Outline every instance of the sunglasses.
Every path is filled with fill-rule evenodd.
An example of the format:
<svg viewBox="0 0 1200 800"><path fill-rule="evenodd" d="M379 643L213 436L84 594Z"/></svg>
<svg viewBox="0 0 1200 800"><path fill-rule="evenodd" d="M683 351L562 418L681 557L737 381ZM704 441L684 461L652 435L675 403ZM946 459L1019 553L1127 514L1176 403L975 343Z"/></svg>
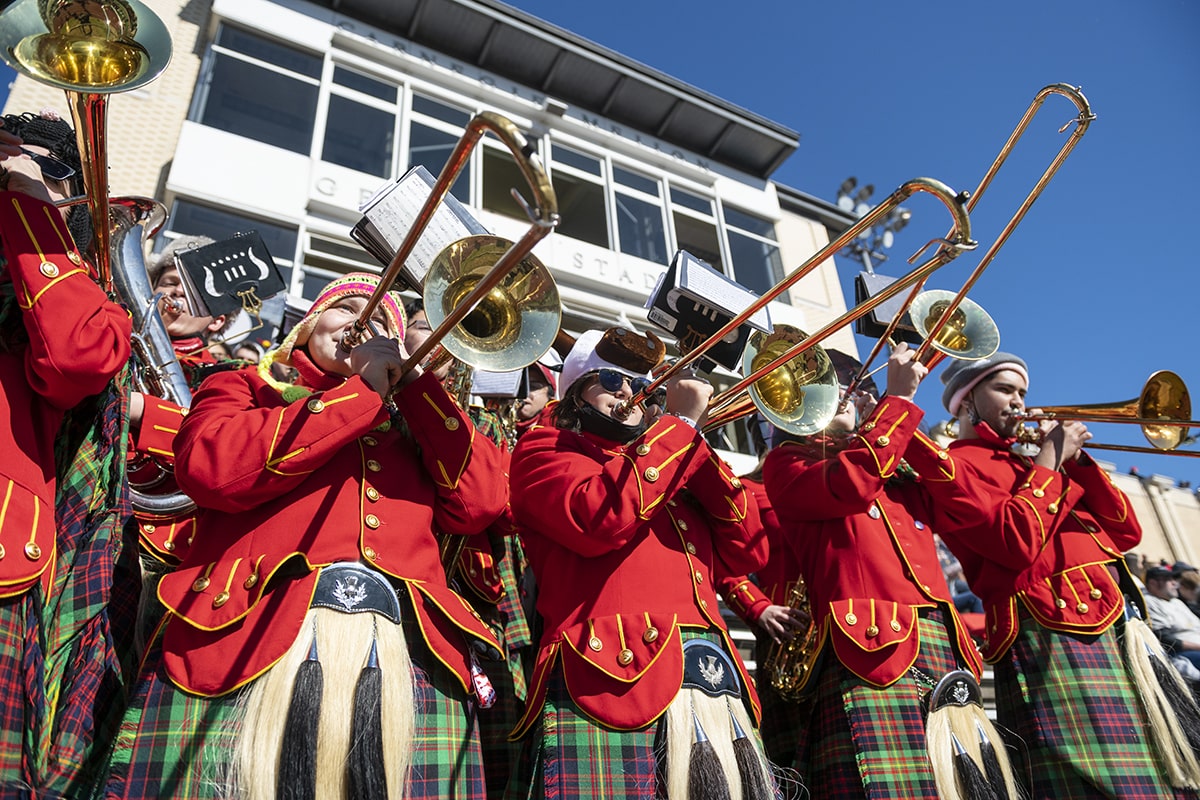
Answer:
<svg viewBox="0 0 1200 800"><path fill-rule="evenodd" d="M627 380L634 395L641 392L651 383L644 378L630 378L614 369L599 369L596 376L600 385L606 392L615 393L621 389Z"/></svg>
<svg viewBox="0 0 1200 800"><path fill-rule="evenodd" d="M20 151L30 157L40 168L45 178L56 181L64 181L76 174L76 170L64 162L52 156L35 153L22 147Z"/></svg>

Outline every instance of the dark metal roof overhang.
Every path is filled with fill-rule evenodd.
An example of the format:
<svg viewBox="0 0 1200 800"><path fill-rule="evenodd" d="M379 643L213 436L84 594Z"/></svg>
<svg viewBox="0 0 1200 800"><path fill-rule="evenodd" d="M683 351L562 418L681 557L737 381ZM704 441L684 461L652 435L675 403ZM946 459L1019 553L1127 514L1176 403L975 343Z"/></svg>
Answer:
<svg viewBox="0 0 1200 800"><path fill-rule="evenodd" d="M758 178L767 179L799 145L798 133L561 28L495 0L318 0L318 4L544 93L571 106L599 115Z"/></svg>

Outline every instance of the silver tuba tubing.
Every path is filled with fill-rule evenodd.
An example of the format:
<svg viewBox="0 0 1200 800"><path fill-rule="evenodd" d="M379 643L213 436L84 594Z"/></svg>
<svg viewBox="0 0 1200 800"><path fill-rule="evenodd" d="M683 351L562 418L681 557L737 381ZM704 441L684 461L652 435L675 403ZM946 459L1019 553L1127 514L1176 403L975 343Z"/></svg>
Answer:
<svg viewBox="0 0 1200 800"><path fill-rule="evenodd" d="M167 216L165 208L158 201L141 197L110 198L112 272L113 288L130 313L132 322L133 380L135 389L184 407L191 406L191 393L187 378L178 360L158 307L157 298L150 284L143 255L143 243L161 227ZM130 485L131 500L136 511L162 516L177 516L195 510L195 503L185 493L151 494L141 490L155 484L141 487Z"/></svg>

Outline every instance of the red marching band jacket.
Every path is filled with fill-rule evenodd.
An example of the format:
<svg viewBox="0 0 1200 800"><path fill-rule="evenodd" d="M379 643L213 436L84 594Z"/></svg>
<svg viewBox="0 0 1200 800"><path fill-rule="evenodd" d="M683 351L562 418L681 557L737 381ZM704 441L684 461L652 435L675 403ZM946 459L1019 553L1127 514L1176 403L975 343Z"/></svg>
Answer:
<svg viewBox="0 0 1200 800"><path fill-rule="evenodd" d="M767 563L756 571L757 583L745 575L730 576L719 570L717 576L717 591L727 606L752 628L769 605L786 605L789 592L800 575L799 568L793 565L785 544L782 526L768 497L763 483L743 476L741 481L758 505L760 517L768 547Z"/></svg>
<svg viewBox="0 0 1200 800"><path fill-rule="evenodd" d="M892 481L902 458L921 475L953 481L954 465L948 455L916 432L923 413L916 405L902 399L886 397L860 427L858 436L842 451L823 459L805 446L785 443L768 454L764 467L765 485L787 534L787 542L807 583L814 624L820 632L820 648L829 645L844 666L872 686L885 687L900 679L917 659L921 644L917 622L920 609L938 607L948 615L954 647L962 666L981 677L982 665L978 651L954 607L927 520L932 519L931 499L916 480Z"/></svg>
<svg viewBox="0 0 1200 800"><path fill-rule="evenodd" d="M20 192L0 192L0 229L6 262L3 280L12 282L21 319L8 320L5 325L24 326L29 343L4 342L0 349L0 416L9 421L0 434L0 478L4 496L0 507L0 598L18 595L52 576L56 554L55 495L56 490L54 442L65 413L89 396L99 393L127 362L130 352L131 323L127 312L108 300L79 254L57 208Z"/></svg>
<svg viewBox="0 0 1200 800"><path fill-rule="evenodd" d="M551 426L535 427L523 436L514 453L511 480L512 504L539 587L537 604L544 626L525 715L512 734L518 738L539 718L551 674L560 665L570 696L589 717L616 730L639 730L659 718L678 693L683 677L682 627L719 630L739 670L757 716L759 701L722 620L714 584L714 564L718 556L732 574L747 574L762 566L767 552L756 503L696 430L675 416L662 416L642 436L623 446L586 433L576 433Z"/></svg>
<svg viewBox="0 0 1200 800"><path fill-rule="evenodd" d="M983 521L966 525L962 519L947 519L939 529L945 541L962 563L964 575L974 593L984 601L986 620L985 660L993 662L1001 658L1019 633L1019 604L1043 627L1067 633L1099 634L1124 614L1124 597L1119 584L1119 570L1124 569L1122 553L1141 542L1141 529L1124 494L1114 485L1108 474L1086 455L1056 471L1037 466L1028 458L1010 452L1007 441L980 439L955 441L950 447L963 474L954 484L930 484L937 503L956 506L973 503L986 513Z"/></svg>
<svg viewBox="0 0 1200 800"><path fill-rule="evenodd" d="M471 693L469 635L500 649L498 642L467 603L447 586L435 533L469 536L496 520L508 499L498 449L482 438L432 374L423 375L395 394L396 402L413 435L411 439L391 427L381 399L360 377L331 379L308 398L288 403L251 368L211 375L200 388L176 440L177 480L202 509L195 539L186 561L159 584L159 598L169 609L163 641L166 672L179 687L204 695L226 694L258 676L279 660L298 634L322 565L357 560L404 583L415 607L420 630L432 653L456 674L465 691Z"/></svg>

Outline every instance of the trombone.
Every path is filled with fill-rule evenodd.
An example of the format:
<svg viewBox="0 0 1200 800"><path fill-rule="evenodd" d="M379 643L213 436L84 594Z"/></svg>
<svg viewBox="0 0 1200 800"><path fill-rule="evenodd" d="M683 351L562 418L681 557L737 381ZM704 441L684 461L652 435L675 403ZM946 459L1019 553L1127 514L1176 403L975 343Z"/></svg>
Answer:
<svg viewBox="0 0 1200 800"><path fill-rule="evenodd" d="M874 296L848 311L810 336L804 337L786 350L756 367L739 382L711 400L709 407L720 417L728 416L723 409L752 387L757 395L759 411L776 427L799 435L814 432L825 426L836 412L836 401L826 412L822 424L815 425L822 420L810 416L806 423L796 416L795 409L774 408L764 401L769 395L780 396L777 391L766 392L756 384L790 362L806 353L839 329L861 317L915 283L923 281L933 272L966 251L973 249L977 243L970 239L970 227L965 194L957 195L942 183L931 179L918 179L904 184L886 200L802 266L796 273L805 272L810 264L825 259L830 251L835 252L864 228L872 225L893 206L902 202L914 191L925 191L933 194L944 203L954 218L954 226L948 236L940 240L941 244L934 256ZM782 290L777 287L757 302L775 298ZM930 242L910 258L910 264L929 246Z"/></svg>
<svg viewBox="0 0 1200 800"><path fill-rule="evenodd" d="M1200 457L1200 451L1179 450L1179 446L1196 441L1188 433L1189 427L1200 426L1200 421L1190 419L1192 412L1189 391L1180 376L1172 371L1163 370L1153 373L1145 383L1139 396L1126 401L1085 405L1063 405L1042 407L1038 413L1026 412L1017 415L1021 421L1058 420L1076 420L1100 423L1137 424L1152 447L1086 443L1084 448L1196 457ZM1023 427L1018 430L1018 439L1028 443L1039 443L1041 438L1039 428Z"/></svg>
<svg viewBox="0 0 1200 800"><path fill-rule="evenodd" d="M756 381L801 353L809 349L841 327L866 313L916 281L922 279L960 254L977 246L970 236L970 224L965 207L966 194L958 194L937 179L917 178L904 183L886 199L723 326L702 343L684 355L643 389L615 407L612 413L619 418L627 418L635 406L643 402L668 381L748 320L762 308L841 249L864 230L878 223L890 210L918 192L931 193L943 203L954 217L955 223L950 235L938 241L941 245L934 256L878 295L843 315L812 336L807 337L753 373L753 379L745 379L709 404L710 412L730 402ZM779 427L787 427L786 416L772 413L767 415ZM929 246L930 242L913 256L913 261Z"/></svg>
<svg viewBox="0 0 1200 800"><path fill-rule="evenodd" d="M1076 126L1050 163L956 295L948 300L940 294L937 299L943 303L930 310L938 314L936 321L928 321L929 313L921 313L923 323L917 323L918 311L909 312L915 324L922 324L927 330L917 330L925 338L915 356L931 368L945 356L969 360L983 359L995 351L967 355L948 344L942 333L947 325L953 325L960 305L971 302L966 296L1059 169L1096 117L1080 88L1062 82L1041 88L967 202L968 214L973 210L1045 101L1055 93L1073 101L1078 111L1077 116L1059 129L1061 135L1073 122ZM859 374L852 380L847 393L854 391L868 373L869 366L878 355L883 344L887 342L907 311L917 305L924 281L914 286L912 293L897 312L863 364ZM931 347L946 355L928 358Z"/></svg>
<svg viewBox="0 0 1200 800"><path fill-rule="evenodd" d="M561 322L561 305L556 287L548 269L530 253L535 245L557 227L559 217L555 192L533 148L511 120L495 112L482 112L471 119L410 229L344 341L348 349L364 340L373 312L396 280L438 207L484 133L491 131L508 147L534 194L535 206L529 206L514 189L512 194L530 217L531 227L516 244L495 236L471 236L457 241L440 251L424 279L422 291L427 317L436 330L401 366L401 378L422 362L440 344L456 358L475 367L501 372L527 366L550 349Z"/></svg>

